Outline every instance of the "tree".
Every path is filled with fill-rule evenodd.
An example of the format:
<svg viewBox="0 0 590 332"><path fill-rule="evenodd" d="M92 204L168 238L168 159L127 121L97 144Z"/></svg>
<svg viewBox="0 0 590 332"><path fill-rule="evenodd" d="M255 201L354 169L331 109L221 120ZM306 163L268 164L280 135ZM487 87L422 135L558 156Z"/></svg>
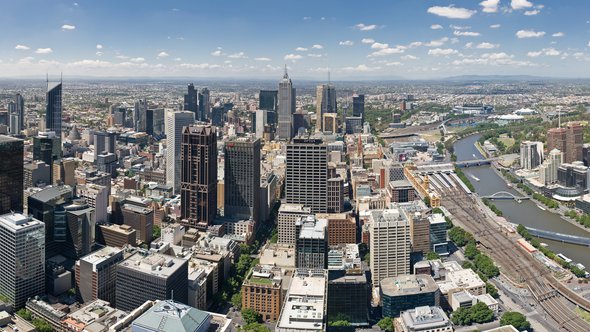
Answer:
<svg viewBox="0 0 590 332"><path fill-rule="evenodd" d="M52 332L53 330L50 324L43 320L39 319L33 319L32 323L35 327L38 332Z"/></svg>
<svg viewBox="0 0 590 332"><path fill-rule="evenodd" d="M247 324L256 323L260 322L261 320L261 315L257 312L254 310L250 308L246 308L241 311L242 316L244 320Z"/></svg>
<svg viewBox="0 0 590 332"><path fill-rule="evenodd" d="M17 315L28 321L31 321L32 319L32 314L27 309L23 308L17 311Z"/></svg>
<svg viewBox="0 0 590 332"><path fill-rule="evenodd" d="M430 207L431 205L430 197L428 196L427 195L424 199L424 202L427 207Z"/></svg>
<svg viewBox="0 0 590 332"><path fill-rule="evenodd" d="M514 312L508 311L503 314L500 320L501 326L511 325L520 331L529 330L530 328L530 324L524 315L518 312Z"/></svg>
<svg viewBox="0 0 590 332"><path fill-rule="evenodd" d="M161 237L161 228L159 226L155 225L153 226L152 235L153 239L157 239Z"/></svg>
<svg viewBox="0 0 590 332"><path fill-rule="evenodd" d="M469 259L473 259L480 253L476 246L477 245L473 242L469 242L465 247L465 256Z"/></svg>
<svg viewBox="0 0 590 332"><path fill-rule="evenodd" d="M345 320L339 320L337 321L329 322L329 324L328 325L332 327L346 327L351 326L351 323Z"/></svg>
<svg viewBox="0 0 590 332"><path fill-rule="evenodd" d="M478 303L471 307L471 315L473 322L477 323L479 324L488 322L493 320L494 316L493 312L486 304L482 302L478 302Z"/></svg>
<svg viewBox="0 0 590 332"><path fill-rule="evenodd" d="M426 254L426 259L429 260L435 260L440 258L439 254L436 253L431 251Z"/></svg>
<svg viewBox="0 0 590 332"><path fill-rule="evenodd" d="M385 317L381 319L377 324L379 327L380 328L385 331L392 332L394 331L393 324L393 319L390 317Z"/></svg>
<svg viewBox="0 0 590 332"><path fill-rule="evenodd" d="M257 323L251 323L246 325L241 329L240 330L248 332L270 332L271 330L263 324Z"/></svg>
<svg viewBox="0 0 590 332"><path fill-rule="evenodd" d="M232 295L231 299L231 303L237 310L241 310L242 306L242 296L241 292L238 291L238 292Z"/></svg>
<svg viewBox="0 0 590 332"><path fill-rule="evenodd" d="M486 292L492 296L492 297L497 299L499 296L499 294L497 288L492 284L488 282L486 282Z"/></svg>
<svg viewBox="0 0 590 332"><path fill-rule="evenodd" d="M478 271L479 271L488 278L492 278L498 276L499 274L499 270L497 266L495 266L491 258L485 255L480 253L475 257L474 262L475 265Z"/></svg>

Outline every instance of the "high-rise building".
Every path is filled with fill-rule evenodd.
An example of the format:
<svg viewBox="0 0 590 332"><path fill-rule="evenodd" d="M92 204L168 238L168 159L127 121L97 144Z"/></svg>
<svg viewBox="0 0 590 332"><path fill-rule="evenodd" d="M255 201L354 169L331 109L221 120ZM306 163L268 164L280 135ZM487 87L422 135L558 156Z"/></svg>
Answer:
<svg viewBox="0 0 590 332"><path fill-rule="evenodd" d="M192 125L184 128L182 139L180 155L181 165L181 214L182 222L186 225L203 229L213 222L217 212L217 151L216 128L210 125Z"/></svg>
<svg viewBox="0 0 590 332"><path fill-rule="evenodd" d="M61 140L62 128L62 83L48 83L46 98L46 103L47 101L45 119L46 120L45 129L47 131L54 131L59 140Z"/></svg>
<svg viewBox="0 0 590 332"><path fill-rule="evenodd" d="M169 111L166 115L166 120L165 124L166 130L167 149L166 156L166 179L167 185L173 187L174 193L180 192L180 187L181 161L179 157L181 152L181 145L183 129L185 127L194 124L195 120L195 113L188 111Z"/></svg>
<svg viewBox="0 0 590 332"><path fill-rule="evenodd" d="M162 108L158 108L154 109L148 109L146 113L146 132L150 135L155 136L159 136L165 132L165 110Z"/></svg>
<svg viewBox="0 0 590 332"><path fill-rule="evenodd" d="M210 92L207 88L203 88L198 94L198 115L197 119L200 121L207 121L207 120L211 119L210 93Z"/></svg>
<svg viewBox="0 0 590 332"><path fill-rule="evenodd" d="M542 163L543 159L543 142L523 141L520 146L520 166L524 169L530 170L538 167Z"/></svg>
<svg viewBox="0 0 590 332"><path fill-rule="evenodd" d="M107 132L99 131L94 133L94 160L96 161L99 154L101 154L104 152L116 154L116 133L112 132Z"/></svg>
<svg viewBox="0 0 590 332"><path fill-rule="evenodd" d="M259 97L259 107L257 107L261 110L273 111L277 111L278 109L278 90L260 90Z"/></svg>
<svg viewBox="0 0 590 332"><path fill-rule="evenodd" d="M312 213L328 213L327 193L328 181L328 151L327 146L321 139L309 138L295 138L292 143L287 144L285 187L286 202L290 204L301 204L311 208Z"/></svg>
<svg viewBox="0 0 590 332"><path fill-rule="evenodd" d="M19 212L23 212L23 195L24 171L23 167L24 155L24 144L22 140L14 138L8 136L0 135L0 214L4 214L12 211Z"/></svg>
<svg viewBox="0 0 590 332"><path fill-rule="evenodd" d="M582 161L583 159L582 151L584 142L583 135L583 131L584 129L580 122L569 122L566 126L566 144L567 148L565 152L565 163L572 163L576 161Z"/></svg>
<svg viewBox="0 0 590 332"><path fill-rule="evenodd" d="M561 127L557 128L552 128L548 130L547 135L547 147L549 151L554 150L552 149L557 149L565 153L566 149L567 149L566 144L566 129Z"/></svg>
<svg viewBox="0 0 590 332"><path fill-rule="evenodd" d="M224 212L226 216L234 216L242 218L251 218L255 221L259 221L260 204L260 155L261 145L259 139L243 138L231 139L225 143L224 152L225 163L224 164L224 189L225 195Z"/></svg>
<svg viewBox="0 0 590 332"><path fill-rule="evenodd" d="M400 317L394 320L395 331L409 331L438 332L453 332L454 330L453 326L442 308L435 306L422 306L404 311L400 313ZM518 331L510 325L508 331Z"/></svg>
<svg viewBox="0 0 590 332"><path fill-rule="evenodd" d="M334 270L328 271L328 294L327 313L329 321L345 320L354 326L366 326L369 324L368 317L368 312L370 293L369 284L367 280L366 273L361 269L351 270Z"/></svg>
<svg viewBox="0 0 590 332"><path fill-rule="evenodd" d="M18 118L18 123L20 126L19 131L25 129L25 119L24 121L25 111L24 100L23 96L19 93L18 92L15 96L15 114L17 114Z"/></svg>
<svg viewBox="0 0 590 332"><path fill-rule="evenodd" d="M60 207L56 212L56 220L60 219L59 215L65 212L65 218L66 228L65 241L61 241L57 251L67 257L78 258L90 253L95 243L95 222L94 209L87 204L84 199L77 199L70 204Z"/></svg>
<svg viewBox="0 0 590 332"><path fill-rule="evenodd" d="M224 322L217 321L212 327L212 321L213 315L208 312L199 310L192 307L177 302L175 297L174 299L158 300L141 315L131 323L130 332L158 332L163 331L186 332L206 332L212 330L219 329L218 325L222 327Z"/></svg>
<svg viewBox="0 0 590 332"><path fill-rule="evenodd" d="M95 219L97 224L105 223L108 221L107 208L108 204L109 192L108 187L95 184L87 184L83 185L77 185L76 188L77 196L84 199L88 205L95 209Z"/></svg>
<svg viewBox="0 0 590 332"><path fill-rule="evenodd" d="M295 227L296 229L296 248L295 252L296 256L296 268L315 269L327 269L328 257L328 236L327 229L328 223L326 219L317 219L311 215L307 217L303 217L296 221Z"/></svg>
<svg viewBox="0 0 590 332"><path fill-rule="evenodd" d="M324 121L324 114L329 113L337 113L336 95L336 91L334 86L330 84L323 84L317 86L316 93L316 132L324 131L323 119Z"/></svg>
<svg viewBox="0 0 590 332"><path fill-rule="evenodd" d="M353 96L353 109L352 116L356 117L360 117L364 120L365 100L365 95L363 94L359 94L361 95L357 95Z"/></svg>
<svg viewBox="0 0 590 332"><path fill-rule="evenodd" d="M115 306L116 272L117 264L124 259L122 250L118 248L106 246L99 250L81 258L76 263L75 272L76 282L76 291L79 300L83 303L90 302L99 299L109 302L111 306Z"/></svg>
<svg viewBox="0 0 590 332"><path fill-rule="evenodd" d="M539 168L539 181L544 185L550 185L556 183L558 180L558 170L563 162L563 153L556 149L554 149L549 152L548 156L543 163Z"/></svg>
<svg viewBox="0 0 590 332"><path fill-rule="evenodd" d="M154 217L154 212L152 208L145 207L132 204L124 204L121 210L124 224L129 226L136 230L136 238L137 240L147 244L151 242L153 233Z"/></svg>
<svg viewBox="0 0 590 332"><path fill-rule="evenodd" d="M148 103L146 99L140 99L134 103L135 105L133 113L133 127L136 132L146 132Z"/></svg>
<svg viewBox="0 0 590 332"><path fill-rule="evenodd" d="M446 256L449 254L447 236L447 225L445 220L444 215L436 213L428 216L429 226L429 237L430 251L434 252L442 256Z"/></svg>
<svg viewBox="0 0 590 332"><path fill-rule="evenodd" d="M116 308L126 311L132 311L139 307L148 300L165 300L173 298L176 302L187 303L188 275L188 261L183 259L167 255L151 253L147 255L138 251L125 260L118 264L116 274Z"/></svg>
<svg viewBox="0 0 590 332"><path fill-rule="evenodd" d="M38 220L16 213L0 214L0 237L2 241L0 248L0 294L9 304L13 305L15 309L24 307L28 298L44 294L45 290L45 224Z"/></svg>
<svg viewBox="0 0 590 332"><path fill-rule="evenodd" d="M279 139L289 141L293 136L293 113L295 112L296 92L291 80L288 75L286 67L285 68L285 72L283 78L280 82L278 92L279 97L278 110L278 128L277 135Z"/></svg>
<svg viewBox="0 0 590 332"><path fill-rule="evenodd" d="M33 137L33 160L40 160L44 162L51 167L53 167L53 163L61 159L62 153L61 144L61 140L55 132L50 131L48 132L39 132L37 136Z"/></svg>
<svg viewBox="0 0 590 332"><path fill-rule="evenodd" d="M277 220L278 220L278 244L285 244L293 246L296 244L296 229L295 225L297 220L302 217L312 216L310 207L306 207L302 204L281 204L279 208Z"/></svg>
<svg viewBox="0 0 590 332"><path fill-rule="evenodd" d="M184 95L184 109L185 111L189 111L195 113L195 118L198 118L197 113L198 98L197 97L197 91L194 86L193 83L189 83L187 89L187 94Z"/></svg>
<svg viewBox="0 0 590 332"><path fill-rule="evenodd" d="M410 273L410 227L408 219L403 209L389 209L387 210L372 210L369 218L370 232L370 265L372 274L373 286L377 287L380 281L386 278Z"/></svg>
<svg viewBox="0 0 590 332"><path fill-rule="evenodd" d="M412 252L419 252L425 255L430 251L432 251L430 243L430 225L429 218L420 214L421 213L416 213L410 216L410 233L412 249Z"/></svg>
<svg viewBox="0 0 590 332"><path fill-rule="evenodd" d="M326 219L328 224L328 232L329 246L333 246L347 244L352 244L357 243L357 230L356 221L353 215L349 213L330 213L328 214L316 214L317 219Z"/></svg>

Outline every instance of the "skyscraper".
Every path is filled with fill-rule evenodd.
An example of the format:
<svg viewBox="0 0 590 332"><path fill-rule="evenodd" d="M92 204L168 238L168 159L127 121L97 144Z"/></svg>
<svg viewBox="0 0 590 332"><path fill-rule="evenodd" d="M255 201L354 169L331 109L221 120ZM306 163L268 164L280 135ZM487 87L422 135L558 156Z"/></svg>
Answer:
<svg viewBox="0 0 590 332"><path fill-rule="evenodd" d="M133 127L136 132L146 132L147 118L147 112L148 104L146 99L140 99L134 103L135 105L133 113Z"/></svg>
<svg viewBox="0 0 590 332"><path fill-rule="evenodd" d="M564 157L564 163L571 163L575 161L583 161L583 155L582 151L583 147L583 128L579 122L571 122L566 125L566 127L554 128L549 129L547 136L547 145L548 151L552 151L553 149L557 149L563 153Z"/></svg>
<svg viewBox="0 0 590 332"><path fill-rule="evenodd" d="M210 125L192 125L184 128L182 136L182 140L180 157L181 163L181 212L182 222L186 225L203 229L207 227L214 220L217 210L217 152L216 129Z"/></svg>
<svg viewBox="0 0 590 332"><path fill-rule="evenodd" d="M335 86L328 84L317 85L316 96L316 132L321 132L323 129L323 115L327 113L337 113L336 94Z"/></svg>
<svg viewBox="0 0 590 332"><path fill-rule="evenodd" d="M195 117L198 118L197 111L197 90L195 90L193 83L189 83L187 89L187 94L184 95L184 110L186 111L190 111L194 113L195 113Z"/></svg>
<svg viewBox="0 0 590 332"><path fill-rule="evenodd" d="M520 146L520 166L524 169L528 170L537 168L541 164L543 160L543 142L523 141Z"/></svg>
<svg viewBox="0 0 590 332"><path fill-rule="evenodd" d="M57 137L61 140L62 128L62 83L61 82L57 83L48 83L46 98L47 105L46 106L46 125L45 127L46 131L51 131L55 132Z"/></svg>
<svg viewBox="0 0 590 332"><path fill-rule="evenodd" d="M353 111L352 116L356 117L360 117L364 119L364 111L365 105L364 101L365 97L364 94L359 94L361 95L357 95L353 96Z"/></svg>
<svg viewBox="0 0 590 332"><path fill-rule="evenodd" d="M23 212L23 194L24 172L23 166L24 156L24 144L22 140L6 136L0 135L0 214L10 213L10 211Z"/></svg>
<svg viewBox="0 0 590 332"><path fill-rule="evenodd" d="M273 111L277 111L278 107L278 90L260 90L259 97L259 107L257 107L261 110Z"/></svg>
<svg viewBox="0 0 590 332"><path fill-rule="evenodd" d="M240 138L227 141L224 150L225 163L224 166L224 176L225 194L224 211L226 216L238 216L246 218L252 217L254 221L259 221L260 185L260 154L261 146L260 139Z"/></svg>
<svg viewBox="0 0 590 332"><path fill-rule="evenodd" d="M116 134L112 132L94 132L94 148L95 146L94 155L94 160L96 161L98 156L104 152L109 153L116 153Z"/></svg>
<svg viewBox="0 0 590 332"><path fill-rule="evenodd" d="M200 121L206 121L211 118L210 94L210 92L207 88L203 88L198 94L198 114L197 119Z"/></svg>
<svg viewBox="0 0 590 332"><path fill-rule="evenodd" d="M0 216L0 238L2 238L2 246L0 246L0 293L15 309L24 307L28 298L44 294L45 290L45 225L38 220L21 214L9 213Z"/></svg>
<svg viewBox="0 0 590 332"><path fill-rule="evenodd" d="M328 185L328 151L327 146L321 139L311 138L303 138L299 137L294 139L292 143L287 144L285 188L286 203L293 204L302 204L307 207L310 207L312 213L328 213L327 191Z"/></svg>
<svg viewBox="0 0 590 332"><path fill-rule="evenodd" d="M33 160L40 160L44 162L51 167L53 167L53 163L61 159L62 154L61 145L61 140L56 133L51 131L49 132L39 132L38 136L33 137ZM53 183L53 176L51 180Z"/></svg>
<svg viewBox="0 0 590 332"><path fill-rule="evenodd" d="M327 229L328 223L326 219L317 219L313 216L309 216L298 219L295 226L296 230L296 268L315 269L326 269L328 262L328 236Z"/></svg>
<svg viewBox="0 0 590 332"><path fill-rule="evenodd" d="M76 263L75 269L76 283L76 291L79 300L83 303L88 303L94 300L99 299L107 301L113 306L115 305L116 272L117 264L124 260L123 251L118 248L106 246L99 250L79 259Z"/></svg>
<svg viewBox="0 0 590 332"><path fill-rule="evenodd" d="M174 193L178 193L180 190L180 172L181 162L179 156L180 156L183 127L194 124L195 120L195 113L188 111L170 111L166 113L166 118L165 125L167 141L166 164L166 181L168 185L173 187Z"/></svg>
<svg viewBox="0 0 590 332"><path fill-rule="evenodd" d="M283 78L280 82L278 92L279 96L278 113L278 138L282 140L290 140L293 136L293 120L292 115L295 110L296 91L293 87L292 82L288 75L286 66Z"/></svg>
<svg viewBox="0 0 590 332"><path fill-rule="evenodd" d="M19 93L18 92L15 96L15 103L16 107L15 112L18 116L20 128L18 129L21 130L25 129L24 115L25 111L24 100L23 96Z"/></svg>

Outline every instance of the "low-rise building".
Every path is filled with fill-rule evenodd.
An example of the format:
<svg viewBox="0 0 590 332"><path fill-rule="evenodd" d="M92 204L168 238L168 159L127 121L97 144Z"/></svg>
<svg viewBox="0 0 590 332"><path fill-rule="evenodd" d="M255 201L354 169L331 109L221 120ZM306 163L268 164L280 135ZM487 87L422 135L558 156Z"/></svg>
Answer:
<svg viewBox="0 0 590 332"><path fill-rule="evenodd" d="M283 276L284 274L283 269L277 267L258 265L252 269L250 273L246 278L242 286L242 308L249 308L254 310L260 314L265 321L269 320L274 321L278 320L284 299L286 288Z"/></svg>
<svg viewBox="0 0 590 332"><path fill-rule="evenodd" d="M380 301L382 304L384 317L396 317L403 311L415 308L421 306L440 306L440 291L438 286L434 280L430 275L402 275L392 278L386 278L381 281L380 286Z"/></svg>
<svg viewBox="0 0 590 332"><path fill-rule="evenodd" d="M172 300L163 300L161 301L156 301L154 305L139 317L132 322L131 327L131 332L157 332L164 331L187 332L204 332L208 331L211 325L212 315L207 312L196 309L181 303L176 302Z"/></svg>
<svg viewBox="0 0 590 332"><path fill-rule="evenodd" d="M408 310L401 313L399 318L396 318L394 322L395 330L399 332L451 332L454 330L450 321L447 316L441 308L436 306L423 306Z"/></svg>

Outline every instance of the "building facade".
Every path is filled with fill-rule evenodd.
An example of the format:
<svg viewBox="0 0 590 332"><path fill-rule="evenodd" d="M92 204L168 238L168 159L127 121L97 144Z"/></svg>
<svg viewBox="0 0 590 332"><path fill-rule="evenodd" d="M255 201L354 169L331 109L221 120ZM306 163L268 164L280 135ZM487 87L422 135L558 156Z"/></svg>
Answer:
<svg viewBox="0 0 590 332"><path fill-rule="evenodd" d="M259 221L260 203L260 172L261 168L260 164L261 158L260 154L261 144L259 139L238 138L230 140L225 143L224 152L225 161L224 166L224 187L225 197L224 210L225 216L233 216L241 218L251 218L255 221Z"/></svg>
<svg viewBox="0 0 590 332"><path fill-rule="evenodd" d="M285 192L286 202L290 204L301 204L311 208L312 213L328 213L327 195L328 167L328 154L327 145L320 139L311 138L307 139L303 138L295 138L292 143L287 144L287 148L285 186Z"/></svg>
<svg viewBox="0 0 590 332"><path fill-rule="evenodd" d="M6 136L0 135L0 154L2 157L0 160L0 214L8 213L12 211L19 212L23 212L23 195L24 171L23 167L24 153L24 144L22 140Z"/></svg>
<svg viewBox="0 0 590 332"><path fill-rule="evenodd" d="M410 227L408 219L402 209L389 209L387 210L372 210L369 218L370 228L370 265L372 273L373 287L377 287L380 281L387 278L410 273Z"/></svg>
<svg viewBox="0 0 590 332"><path fill-rule="evenodd" d="M190 125L194 124L195 120L195 113L188 111L168 111L166 114L166 119L165 123L167 144L166 157L166 184L173 187L174 193L179 193L180 191L181 161L179 157L181 152L181 144L183 133L183 128Z"/></svg>
<svg viewBox="0 0 590 332"><path fill-rule="evenodd" d="M279 139L289 141L293 136L293 113L295 112L296 96L296 91L288 74L286 68L283 78L279 84L278 95L279 99L278 104L278 126L277 135Z"/></svg>
<svg viewBox="0 0 590 332"><path fill-rule="evenodd" d="M115 294L116 284L116 272L117 264L124 259L122 249L107 246L99 250L81 258L76 263L75 272L76 284L76 291L78 300L84 303L93 301L99 299L109 302L111 306L115 306L116 302Z"/></svg>

